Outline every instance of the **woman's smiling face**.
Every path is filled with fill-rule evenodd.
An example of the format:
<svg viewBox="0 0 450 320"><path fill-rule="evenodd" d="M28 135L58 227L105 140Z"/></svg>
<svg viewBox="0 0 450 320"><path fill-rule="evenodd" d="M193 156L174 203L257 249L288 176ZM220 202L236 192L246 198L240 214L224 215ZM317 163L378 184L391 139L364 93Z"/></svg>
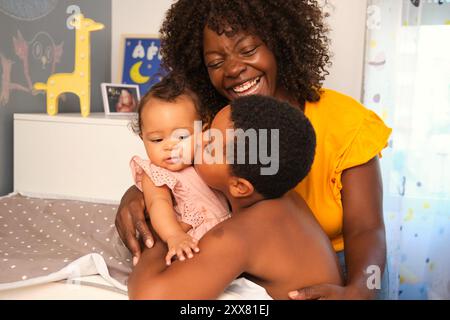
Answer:
<svg viewBox="0 0 450 320"><path fill-rule="evenodd" d="M241 96L256 94L281 98L281 90L279 90L277 83L277 64L274 54L258 36L244 32L237 32L230 38L224 33L220 35L209 28L205 26L203 40L203 49L204 61L208 71L211 82L219 93L231 101Z"/></svg>

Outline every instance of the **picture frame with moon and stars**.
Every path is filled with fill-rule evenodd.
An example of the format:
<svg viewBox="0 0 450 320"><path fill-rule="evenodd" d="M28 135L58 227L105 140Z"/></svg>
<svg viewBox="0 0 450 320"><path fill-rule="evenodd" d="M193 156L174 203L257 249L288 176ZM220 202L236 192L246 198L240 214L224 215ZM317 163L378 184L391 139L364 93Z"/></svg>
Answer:
<svg viewBox="0 0 450 320"><path fill-rule="evenodd" d="M104 109L106 115L117 115L136 114L140 98L140 90L138 85L121 84L107 83L102 83L101 87Z"/></svg>
<svg viewBox="0 0 450 320"><path fill-rule="evenodd" d="M124 84L130 84L139 85L140 93L143 95L155 84L159 82L164 74L161 68L160 39L157 35L122 35L122 48L123 58L121 59L122 63L121 82Z"/></svg>

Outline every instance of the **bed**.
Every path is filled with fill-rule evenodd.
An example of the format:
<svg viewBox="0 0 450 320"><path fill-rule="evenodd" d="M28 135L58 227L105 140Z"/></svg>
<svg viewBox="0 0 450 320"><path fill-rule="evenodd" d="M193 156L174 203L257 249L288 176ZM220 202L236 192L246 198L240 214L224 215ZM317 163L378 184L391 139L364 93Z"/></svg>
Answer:
<svg viewBox="0 0 450 320"><path fill-rule="evenodd" d="M114 223L118 203L122 194L131 183L131 176L128 170L128 161L134 154L145 156L145 151L137 137L130 130L130 117L108 117L102 114L94 114L86 119L77 114L64 114L51 117L44 114L14 114L14 193L0 198L0 299L127 299L127 278L132 269L131 255L118 236ZM240 277L231 284L218 299L271 299L266 291L258 285Z"/></svg>

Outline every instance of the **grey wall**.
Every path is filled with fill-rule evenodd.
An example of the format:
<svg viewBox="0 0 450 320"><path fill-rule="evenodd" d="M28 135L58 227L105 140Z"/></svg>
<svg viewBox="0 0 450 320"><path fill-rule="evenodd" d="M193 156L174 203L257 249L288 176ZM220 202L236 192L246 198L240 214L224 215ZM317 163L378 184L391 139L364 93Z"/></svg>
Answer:
<svg viewBox="0 0 450 320"><path fill-rule="evenodd" d="M0 0L0 7L0 69L0 195L4 195L13 191L13 113L46 113L45 95L31 92L28 79L33 83L38 82L45 82L52 71L54 60L54 54L62 47L62 54L59 60L55 62L54 72L73 72L74 56L74 30L69 30L65 24L72 13L67 13L69 5L78 5L84 15L104 24L105 29L91 33L91 64L92 68L91 83L91 112L103 112L100 83L110 81L111 31L111 0L81 0L77 1L61 0ZM70 94L65 94L65 99L60 100L59 113L72 112L79 112L78 98ZM23 38L22 48L28 47L26 51L28 55L28 67L16 52L13 38L20 39L19 31ZM29 77L25 76L28 69ZM29 158L30 163L34 160Z"/></svg>

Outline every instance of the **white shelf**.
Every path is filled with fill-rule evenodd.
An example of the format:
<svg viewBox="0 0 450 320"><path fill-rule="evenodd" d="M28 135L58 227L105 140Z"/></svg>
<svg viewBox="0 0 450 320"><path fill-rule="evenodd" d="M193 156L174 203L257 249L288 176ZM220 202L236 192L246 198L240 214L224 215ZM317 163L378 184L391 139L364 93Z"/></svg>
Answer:
<svg viewBox="0 0 450 320"><path fill-rule="evenodd" d="M14 191L26 194L36 194L50 197L85 200L97 200L98 202L117 203L121 198L126 189L133 184L132 177L129 166L129 161L134 154L146 158L146 153L142 140L132 130L130 125L133 115L107 116L102 113L94 113L84 119L79 113L65 113L52 116L40 112L40 114L14 114Z"/></svg>
<svg viewBox="0 0 450 320"><path fill-rule="evenodd" d="M54 116L51 116L45 113L14 113L14 119L17 120L35 121L44 122L55 122L70 123L91 124L118 125L122 125L130 123L135 117L135 115L119 115L109 116L103 113L92 113L87 117L83 118L80 113L60 113Z"/></svg>

